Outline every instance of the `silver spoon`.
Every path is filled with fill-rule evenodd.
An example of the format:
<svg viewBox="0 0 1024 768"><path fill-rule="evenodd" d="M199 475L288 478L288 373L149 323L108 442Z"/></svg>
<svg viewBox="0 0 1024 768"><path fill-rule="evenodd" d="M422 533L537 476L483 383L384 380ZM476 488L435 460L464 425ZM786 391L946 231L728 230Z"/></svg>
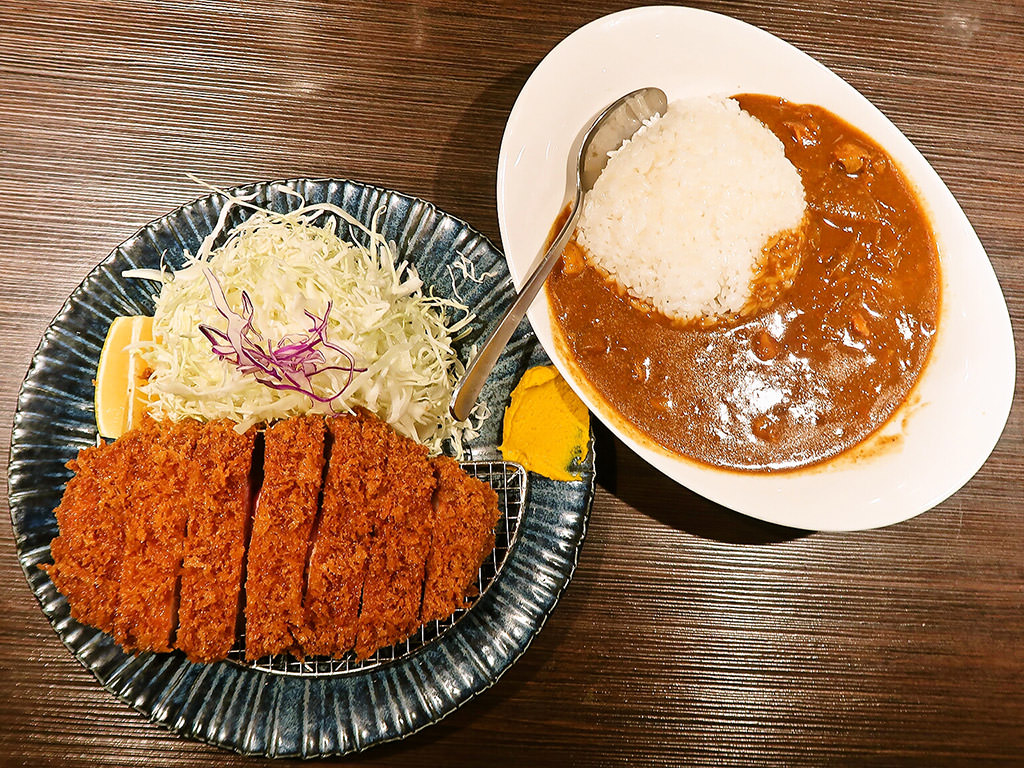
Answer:
<svg viewBox="0 0 1024 768"><path fill-rule="evenodd" d="M529 275L517 297L496 328L475 355L454 390L450 404L450 410L455 419L461 421L468 417L493 367L559 258L575 229L584 195L591 190L608 162L608 156L636 133L645 121L657 114L666 114L667 96L658 88L643 88L627 94L606 107L594 120L584 134L575 165L575 189L569 217L550 246Z"/></svg>

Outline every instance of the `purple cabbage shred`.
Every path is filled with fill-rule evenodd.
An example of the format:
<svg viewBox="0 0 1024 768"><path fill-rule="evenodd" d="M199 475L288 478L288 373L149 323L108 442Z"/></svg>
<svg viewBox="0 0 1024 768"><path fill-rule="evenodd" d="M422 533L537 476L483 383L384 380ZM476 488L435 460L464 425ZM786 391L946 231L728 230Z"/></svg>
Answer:
<svg viewBox="0 0 1024 768"><path fill-rule="evenodd" d="M251 374L259 382L274 389L300 392L321 403L331 403L345 392L356 374L367 370L356 366L356 360L351 353L327 340L327 325L332 303L328 302L322 319L307 310L305 314L313 324L304 335L285 337L276 343L266 342L254 326L252 301L247 292L242 291L242 314L237 314L229 307L222 287L210 269L204 267L203 271L209 285L217 311L227 320L227 329L223 330L204 324L199 324L199 329L210 342L214 353L220 358L237 366L243 374ZM329 371L342 371L347 377L341 389L329 396L316 394L312 382L312 377ZM323 349L331 349L338 353L347 361L347 365L328 365Z"/></svg>

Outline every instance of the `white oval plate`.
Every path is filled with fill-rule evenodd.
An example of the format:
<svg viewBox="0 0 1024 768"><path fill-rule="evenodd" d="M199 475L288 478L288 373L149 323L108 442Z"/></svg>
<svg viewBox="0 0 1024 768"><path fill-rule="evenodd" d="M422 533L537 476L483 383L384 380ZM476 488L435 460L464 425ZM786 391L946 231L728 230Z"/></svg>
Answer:
<svg viewBox="0 0 1024 768"><path fill-rule="evenodd" d="M873 437L829 462L790 472L758 474L719 470L668 453L632 428L599 399L554 340L547 300L537 300L528 315L536 334L564 377L598 417L647 462L688 488L724 506L765 521L810 530L857 530L889 525L917 515L952 495L976 473L994 447L1008 418L1015 378L1014 344L1006 304L986 254L966 216L940 178L905 136L875 107L841 78L797 49L758 28L722 15L687 8L658 6L627 10L597 20L572 33L549 53L526 82L510 114L499 154L497 197L500 232L513 279L518 287L539 255L555 218L568 202L567 161L586 124L609 102L644 85L661 87L671 100L701 94L765 93L824 107L871 135L900 163L931 215L940 254L942 285L940 320L931 357L909 400Z"/></svg>

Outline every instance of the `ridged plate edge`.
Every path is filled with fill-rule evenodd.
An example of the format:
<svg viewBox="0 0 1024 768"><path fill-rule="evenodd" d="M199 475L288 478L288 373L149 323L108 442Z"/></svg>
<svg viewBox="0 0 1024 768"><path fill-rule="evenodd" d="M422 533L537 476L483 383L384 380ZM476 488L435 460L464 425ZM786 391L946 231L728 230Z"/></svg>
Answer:
<svg viewBox="0 0 1024 768"><path fill-rule="evenodd" d="M11 514L19 557L28 582L61 640L107 689L157 723L183 735L245 754L278 757L341 755L403 737L436 722L490 686L520 657L542 626L570 580L577 562L594 493L593 440L579 482L559 483L531 474L523 521L502 572L473 608L450 630L409 657L359 674L326 678L289 678L225 663L202 665L190 663L180 654L126 655L109 636L71 620L66 601L38 565L49 560L49 542L58 530L53 513L70 473L63 465L95 440L91 381L108 323L119 314L152 313L151 285L121 278L123 269L156 266L162 257L176 267L184 250L194 252L215 223L225 198L213 193L148 224L111 253L72 294L45 333L21 390L13 429L8 477ZM462 357L510 301L513 291L504 258L483 235L424 200L354 181L295 179L246 185L229 191L276 210L294 210L299 201L284 190L297 190L307 202L333 202L365 222L381 207L380 228L438 295L458 294L480 317L471 336L461 342ZM524 321L497 366L482 395L493 411L469 449L470 459L496 459L504 404L525 368L549 362ZM470 261L486 280L478 284L447 268L459 256Z"/></svg>

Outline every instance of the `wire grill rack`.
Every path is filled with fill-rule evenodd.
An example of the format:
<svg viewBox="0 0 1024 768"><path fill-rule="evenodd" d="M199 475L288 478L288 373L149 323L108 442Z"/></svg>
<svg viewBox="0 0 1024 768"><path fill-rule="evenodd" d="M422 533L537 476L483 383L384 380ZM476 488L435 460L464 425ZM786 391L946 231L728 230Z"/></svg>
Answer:
<svg viewBox="0 0 1024 768"><path fill-rule="evenodd" d="M437 639L458 622L487 590L501 570L517 535L524 508L527 489L527 474L520 464L502 461L467 461L460 465L470 475L490 484L498 494L501 516L496 528L495 547L490 556L484 560L477 577L477 594L466 608L455 612L449 619L429 622L403 642L379 650L368 659L358 660L351 651L340 658L322 657L308 657L302 660L286 654L270 656L252 661L245 660L244 634L229 654L229 660L244 666L275 674L305 677L340 675L361 672L405 657Z"/></svg>

